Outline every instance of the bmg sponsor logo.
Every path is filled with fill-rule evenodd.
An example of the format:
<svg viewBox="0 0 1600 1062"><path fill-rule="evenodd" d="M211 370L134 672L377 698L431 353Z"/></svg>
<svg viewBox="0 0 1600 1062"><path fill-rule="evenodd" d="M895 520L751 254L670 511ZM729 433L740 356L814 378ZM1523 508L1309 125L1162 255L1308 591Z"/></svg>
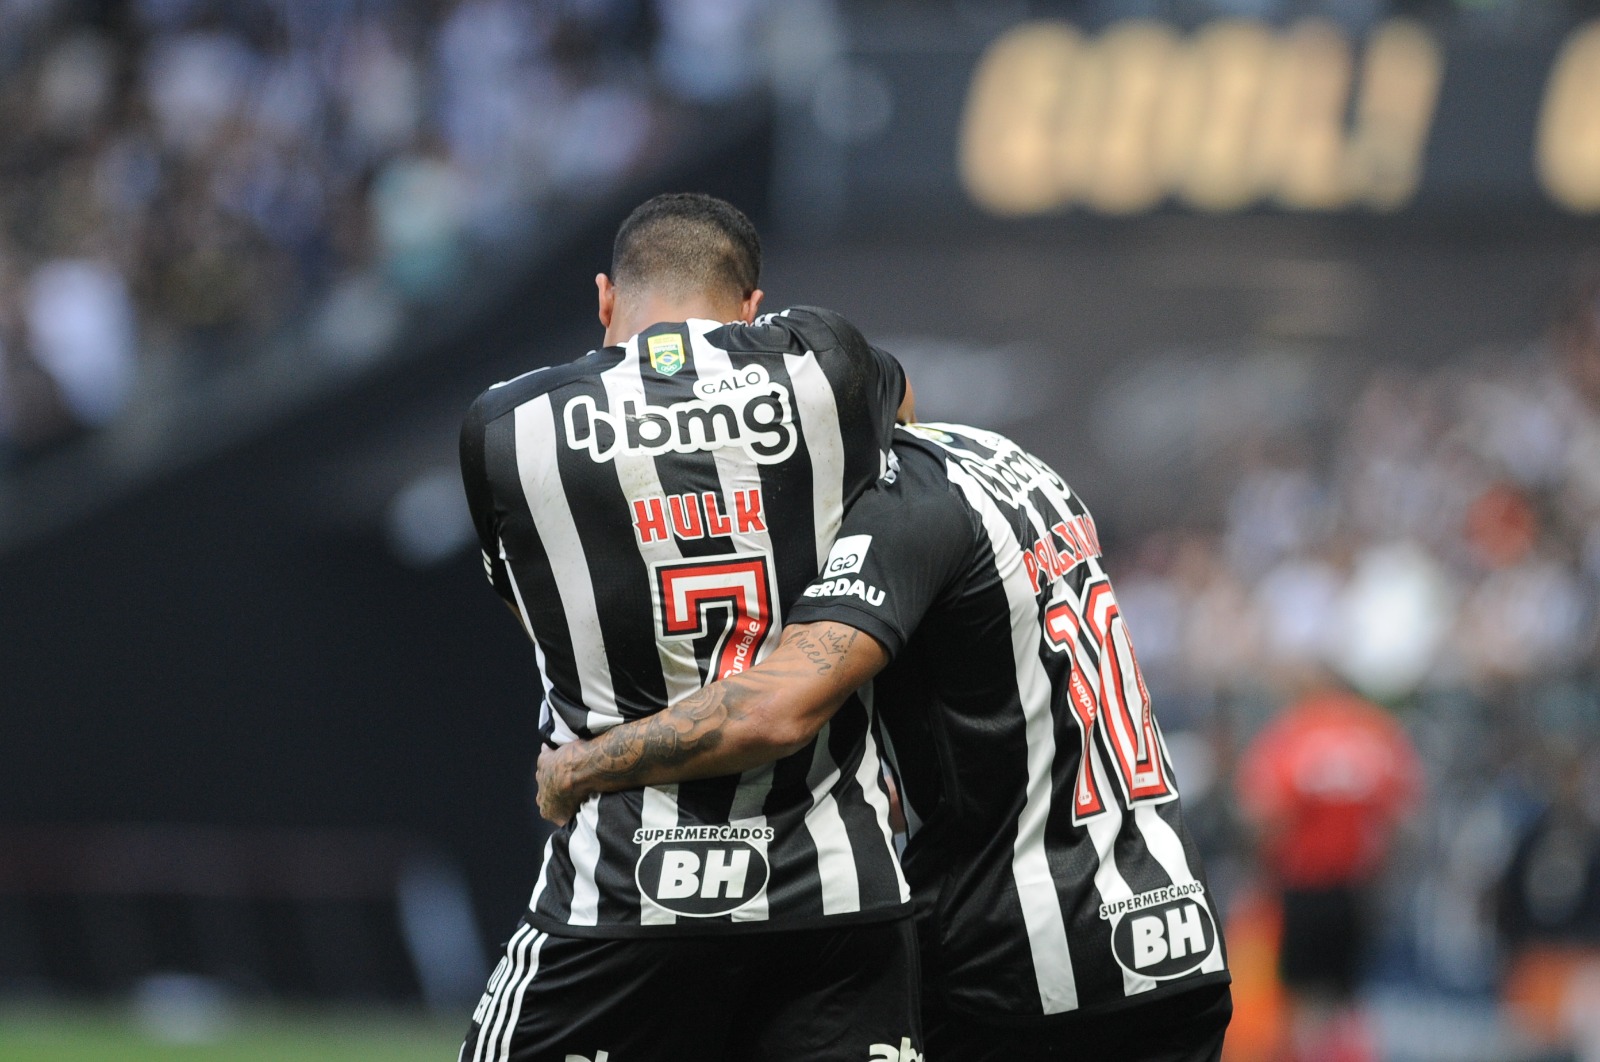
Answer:
<svg viewBox="0 0 1600 1062"><path fill-rule="evenodd" d="M1014 506L1021 504L1033 490L1043 485L1057 492L1066 492L1066 485L1057 474L1040 460L999 436L979 437L982 441L992 442L1000 448L988 459L972 453L963 452L958 464L993 496Z"/></svg>
<svg viewBox="0 0 1600 1062"><path fill-rule="evenodd" d="M1112 948L1116 961L1131 973L1157 980L1173 979L1192 973L1210 956L1217 943L1217 928L1207 905L1200 898L1204 888L1197 883L1189 887L1179 886L1140 895L1114 905L1102 905L1101 916L1116 918L1112 933ZM1188 892L1175 898L1165 898L1177 892Z"/></svg>
<svg viewBox="0 0 1600 1062"><path fill-rule="evenodd" d="M764 893L771 873L764 850L771 831L727 829L731 837L712 839L675 837L656 841L642 853L636 866L636 882L642 895L660 908L685 917L712 917L732 913ZM637 831L641 834L675 834L692 832L687 830ZM740 834L749 834L749 839L733 839Z"/></svg>
<svg viewBox="0 0 1600 1062"><path fill-rule="evenodd" d="M782 462L794 452L798 438L789 389L768 377L765 369L755 366L740 371L738 385L725 392L696 385L697 392L709 396L658 407L634 398L623 399L618 410L600 408L593 397L582 394L564 405L562 413L565 441L573 450L587 450L591 459L602 464L622 455L654 457L668 452L689 453L735 446L744 450L758 465Z"/></svg>

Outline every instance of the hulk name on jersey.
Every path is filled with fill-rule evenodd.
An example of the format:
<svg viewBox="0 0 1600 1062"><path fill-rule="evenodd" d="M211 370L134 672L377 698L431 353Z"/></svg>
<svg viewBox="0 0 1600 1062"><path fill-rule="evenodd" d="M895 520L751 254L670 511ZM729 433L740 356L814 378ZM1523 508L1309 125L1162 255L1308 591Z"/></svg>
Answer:
<svg viewBox="0 0 1600 1062"><path fill-rule="evenodd" d="M655 325L625 343L491 387L472 407L462 433L463 472L491 583L523 615L542 681L541 730L557 745L663 709L718 678L744 671L775 646L786 602L796 600L827 558L846 509L885 469L895 412L905 385L899 366L835 313L796 307L746 325L701 320ZM853 698L804 751L740 776L592 797L547 846L529 917L537 927L560 936L747 931L901 916L910 897L892 850L878 754L865 705Z"/></svg>
<svg viewBox="0 0 1600 1062"><path fill-rule="evenodd" d="M1185 829L1170 761L1109 579L1091 514L1055 471L1001 435L959 425L919 424L895 432L896 472L852 507L823 571L790 612L793 622L838 621L874 635L894 659L872 684L910 829L903 862L924 924L924 968L951 1010L1008 1021L1081 1014L1228 980L1224 947L1194 847Z"/></svg>

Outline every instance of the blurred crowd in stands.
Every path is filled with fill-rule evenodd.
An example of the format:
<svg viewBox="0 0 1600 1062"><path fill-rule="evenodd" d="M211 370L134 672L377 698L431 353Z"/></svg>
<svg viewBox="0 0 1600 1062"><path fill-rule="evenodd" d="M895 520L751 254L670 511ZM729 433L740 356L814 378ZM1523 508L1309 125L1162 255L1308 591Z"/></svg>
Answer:
<svg viewBox="0 0 1600 1062"><path fill-rule="evenodd" d="M338 3L200 0L0 0L0 465L109 422L153 376L177 376L180 384L277 343L359 359L392 341L408 308L473 283L474 265L523 243L559 203L604 193L674 133L674 116L692 105L724 103L748 91L757 71L747 42L765 0L354 0Z"/></svg>
<svg viewBox="0 0 1600 1062"><path fill-rule="evenodd" d="M1468 355L1437 371L1379 370L1366 384L1331 441L1298 436L1261 442L1239 470L1218 536L1161 533L1145 542L1137 573L1122 577L1122 597L1139 600L1141 658L1149 670L1181 676L1181 684L1206 692L1240 684L1290 687L1310 670L1328 664L1370 696L1393 703L1438 690L1465 689L1489 698L1512 682L1554 682L1595 667L1597 590L1600 573L1600 279L1589 276L1565 295L1547 347L1517 355Z"/></svg>
<svg viewBox="0 0 1600 1062"><path fill-rule="evenodd" d="M837 44L853 10L895 6L839 0L490 0L0 0L0 467L114 420L136 392L169 389L277 346L356 363L389 347L411 311L478 283L478 265L522 247L570 202L598 196L661 156L694 125L684 117L696 107L741 101L760 85L782 89ZM1357 29L1396 11L1443 21L1463 11L1505 30L1504 13L1542 25L1557 7L1514 0L1311 0L1282 4L1248 0L979 3L949 0L949 8L984 30L1023 17L1115 18L1328 17ZM1583 0L1555 17L1584 15Z"/></svg>
<svg viewBox="0 0 1600 1062"><path fill-rule="evenodd" d="M1367 973L1446 992L1501 993L1521 1010L1521 1030L1546 1043L1579 1045L1582 1059L1600 1057L1600 1023L1575 1024L1600 1003L1600 271L1580 271L1559 298L1547 336L1525 350L1472 353L1433 371L1382 369L1370 376L1330 439L1309 432L1263 442L1235 473L1221 528L1214 533L1164 531L1148 537L1117 579L1122 601L1220 892L1244 897L1278 873L1253 857L1248 794L1233 787L1241 750L1288 710L1345 689L1394 712L1420 753L1422 803L1390 866L1381 956L1366 955Z"/></svg>

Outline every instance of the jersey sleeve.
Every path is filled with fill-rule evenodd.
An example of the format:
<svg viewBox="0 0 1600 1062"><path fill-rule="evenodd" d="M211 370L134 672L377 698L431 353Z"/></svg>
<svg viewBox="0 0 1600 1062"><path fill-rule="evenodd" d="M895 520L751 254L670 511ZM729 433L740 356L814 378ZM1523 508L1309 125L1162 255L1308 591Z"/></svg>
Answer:
<svg viewBox="0 0 1600 1062"><path fill-rule="evenodd" d="M787 623L833 621L852 626L874 636L893 657L899 653L926 614L965 571L975 540L973 527L967 507L947 487L922 485L902 478L893 484L882 483L861 497L849 511L823 569L788 612Z"/></svg>
<svg viewBox="0 0 1600 1062"><path fill-rule="evenodd" d="M486 574L497 592L506 600L515 603L515 596L504 559L500 556L499 537L502 512L497 502L489 470L489 419L484 398L480 397L470 408L464 420L460 436L460 457L464 488L472 521L480 543Z"/></svg>
<svg viewBox="0 0 1600 1062"><path fill-rule="evenodd" d="M799 321L811 318L832 337L832 345L850 369L850 377L859 384L846 382L839 397L842 404L854 404L873 412L873 426L877 433L880 447L885 453L889 449L897 412L905 393L906 375L903 368L893 355L869 342L851 322L834 311L812 306L793 307L788 313ZM864 395L856 391L856 385L865 391ZM857 403L864 396L868 401Z"/></svg>

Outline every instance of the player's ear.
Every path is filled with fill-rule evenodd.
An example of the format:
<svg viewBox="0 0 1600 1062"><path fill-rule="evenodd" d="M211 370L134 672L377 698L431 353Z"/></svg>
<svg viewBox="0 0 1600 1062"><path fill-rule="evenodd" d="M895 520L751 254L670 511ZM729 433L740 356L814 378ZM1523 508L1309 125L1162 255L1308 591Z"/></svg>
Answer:
<svg viewBox="0 0 1600 1062"><path fill-rule="evenodd" d="M616 295L616 286L606 274L602 272L596 275L595 279L598 295L598 314L599 320L603 327L609 329L614 315Z"/></svg>
<svg viewBox="0 0 1600 1062"><path fill-rule="evenodd" d="M914 394L911 382L908 375L904 380L904 394L896 415L896 422L900 424L911 424L915 422Z"/></svg>
<svg viewBox="0 0 1600 1062"><path fill-rule="evenodd" d="M740 319L746 323L752 323L759 312L759 307L765 293L759 288L753 290L748 296L741 301L740 314Z"/></svg>

